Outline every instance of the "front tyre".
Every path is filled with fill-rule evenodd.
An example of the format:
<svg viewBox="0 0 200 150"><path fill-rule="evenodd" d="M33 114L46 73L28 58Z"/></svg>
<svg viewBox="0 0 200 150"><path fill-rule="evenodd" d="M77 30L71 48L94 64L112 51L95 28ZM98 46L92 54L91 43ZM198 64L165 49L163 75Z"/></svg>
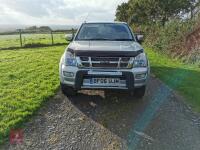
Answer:
<svg viewBox="0 0 200 150"><path fill-rule="evenodd" d="M143 86L139 88L135 88L134 91L134 96L137 98L143 98L145 94L146 88L146 86Z"/></svg>
<svg viewBox="0 0 200 150"><path fill-rule="evenodd" d="M67 96L75 96L77 94L77 90L76 90L73 88L69 86L65 85L61 83L60 82L61 89L63 94Z"/></svg>

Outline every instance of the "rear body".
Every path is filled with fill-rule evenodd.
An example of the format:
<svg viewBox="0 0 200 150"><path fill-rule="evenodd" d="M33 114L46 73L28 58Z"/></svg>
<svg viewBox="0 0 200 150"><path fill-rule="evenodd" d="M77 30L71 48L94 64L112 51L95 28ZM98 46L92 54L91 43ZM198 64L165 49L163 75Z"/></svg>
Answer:
<svg viewBox="0 0 200 150"><path fill-rule="evenodd" d="M70 92L79 90L84 89L112 89L127 90L131 92L135 91L142 88L144 93L149 73L149 64L145 53L143 48L137 41L135 37L126 23L84 23L80 28L70 44L69 44L64 53L61 59L60 64L60 70L59 68L61 86L65 94L71 95Z"/></svg>

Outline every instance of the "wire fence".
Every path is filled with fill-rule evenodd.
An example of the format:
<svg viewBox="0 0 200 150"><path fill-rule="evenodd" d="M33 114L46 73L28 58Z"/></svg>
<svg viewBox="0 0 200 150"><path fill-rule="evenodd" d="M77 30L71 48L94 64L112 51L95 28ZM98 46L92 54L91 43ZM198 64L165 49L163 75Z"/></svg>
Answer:
<svg viewBox="0 0 200 150"><path fill-rule="evenodd" d="M15 32L0 33L0 48L1 50L6 49L18 48L29 47L38 47L42 46L59 45L63 45L68 43L65 38L66 35L69 34L73 34L77 31L74 29L70 29L72 30L63 30L45 31L32 31L24 32L23 30L19 30Z"/></svg>

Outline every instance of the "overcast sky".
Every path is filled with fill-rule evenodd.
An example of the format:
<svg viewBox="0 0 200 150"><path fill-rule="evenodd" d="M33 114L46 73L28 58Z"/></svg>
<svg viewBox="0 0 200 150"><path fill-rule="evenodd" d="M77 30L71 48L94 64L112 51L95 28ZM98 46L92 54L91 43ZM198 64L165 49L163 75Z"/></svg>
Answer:
<svg viewBox="0 0 200 150"><path fill-rule="evenodd" d="M126 0L0 0L0 24L16 24L37 25L60 24L77 25L83 22L87 17L87 21L113 21L115 17L115 12L118 4L128 1Z"/></svg>

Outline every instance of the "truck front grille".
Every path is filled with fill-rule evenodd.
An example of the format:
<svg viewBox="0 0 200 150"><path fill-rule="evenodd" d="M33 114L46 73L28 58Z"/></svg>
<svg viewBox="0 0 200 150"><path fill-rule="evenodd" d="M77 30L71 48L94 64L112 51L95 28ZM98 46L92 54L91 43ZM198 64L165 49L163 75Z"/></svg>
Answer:
<svg viewBox="0 0 200 150"><path fill-rule="evenodd" d="M107 68L118 69L116 68L121 69L125 69L130 68L133 61L131 57L89 57L83 56L85 57L77 57L79 67L84 68Z"/></svg>

